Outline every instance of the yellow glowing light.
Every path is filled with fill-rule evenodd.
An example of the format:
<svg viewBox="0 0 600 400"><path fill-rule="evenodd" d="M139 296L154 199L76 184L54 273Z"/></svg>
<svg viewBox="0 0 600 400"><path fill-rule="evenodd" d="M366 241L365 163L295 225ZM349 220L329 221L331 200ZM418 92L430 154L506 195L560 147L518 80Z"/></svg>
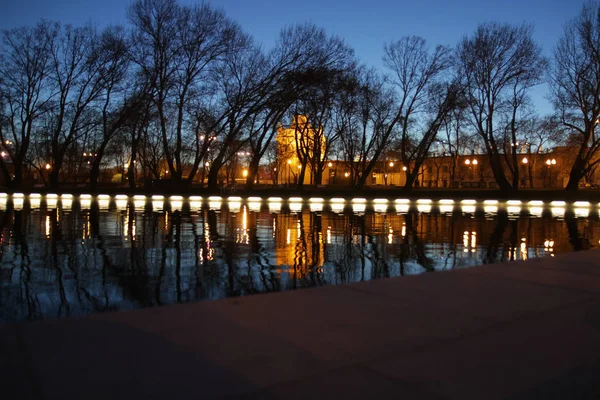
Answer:
<svg viewBox="0 0 600 400"><path fill-rule="evenodd" d="M332 162L329 162L328 165L329 169L330 168L333 166Z"/></svg>
<svg viewBox="0 0 600 400"><path fill-rule="evenodd" d="M242 175L244 176L242 177L246 177L248 176L248 172L247 170L243 170Z"/></svg>
<svg viewBox="0 0 600 400"><path fill-rule="evenodd" d="M389 165L390 167L394 167L394 162L390 162Z"/></svg>
<svg viewBox="0 0 600 400"><path fill-rule="evenodd" d="M474 159L472 162L473 165L477 165L478 164L478 160Z"/></svg>
<svg viewBox="0 0 600 400"><path fill-rule="evenodd" d="M48 170L52 167L51 166L48 162L45 166L45 169Z"/></svg>
<svg viewBox="0 0 600 400"><path fill-rule="evenodd" d="M465 160L465 165L470 165L471 163L472 162L468 159Z"/></svg>
<svg viewBox="0 0 600 400"><path fill-rule="evenodd" d="M525 156L522 160L523 165L524 164L527 164L528 162L528 160Z"/></svg>

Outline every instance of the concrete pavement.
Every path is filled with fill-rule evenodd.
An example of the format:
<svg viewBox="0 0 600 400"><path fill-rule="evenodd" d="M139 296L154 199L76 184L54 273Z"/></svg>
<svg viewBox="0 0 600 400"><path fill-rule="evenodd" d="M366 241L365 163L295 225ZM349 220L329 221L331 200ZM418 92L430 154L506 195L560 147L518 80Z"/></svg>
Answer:
<svg viewBox="0 0 600 400"><path fill-rule="evenodd" d="M5 399L207 398L288 399L323 398L458 399L587 399L600 399L600 250L534 260L360 283L124 312L98 314L83 318L0 326L0 393Z"/></svg>

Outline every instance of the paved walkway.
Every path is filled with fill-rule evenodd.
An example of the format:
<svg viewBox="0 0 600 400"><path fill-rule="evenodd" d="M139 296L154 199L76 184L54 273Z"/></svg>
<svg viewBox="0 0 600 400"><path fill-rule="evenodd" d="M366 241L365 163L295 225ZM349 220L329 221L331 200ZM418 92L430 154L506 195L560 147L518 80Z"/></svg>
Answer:
<svg viewBox="0 0 600 400"><path fill-rule="evenodd" d="M175 399L186 398L313 399L317 398L398 399L573 399L600 399L600 252L592 251L523 262L330 287L125 312L99 314L87 318L0 326L0 394L3 399Z"/></svg>

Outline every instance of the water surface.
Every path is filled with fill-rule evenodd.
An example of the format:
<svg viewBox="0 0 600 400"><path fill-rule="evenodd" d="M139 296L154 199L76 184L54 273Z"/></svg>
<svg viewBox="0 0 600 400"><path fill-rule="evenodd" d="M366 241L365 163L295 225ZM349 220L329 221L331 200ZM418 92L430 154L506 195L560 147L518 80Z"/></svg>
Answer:
<svg viewBox="0 0 600 400"><path fill-rule="evenodd" d="M377 200L268 199L172 198L119 197L0 196L0 322L63 318L107 311L133 309L319 286L330 285L476 266L486 263L552 256L559 253L596 247L600 239L597 205L548 203L431 201Z"/></svg>

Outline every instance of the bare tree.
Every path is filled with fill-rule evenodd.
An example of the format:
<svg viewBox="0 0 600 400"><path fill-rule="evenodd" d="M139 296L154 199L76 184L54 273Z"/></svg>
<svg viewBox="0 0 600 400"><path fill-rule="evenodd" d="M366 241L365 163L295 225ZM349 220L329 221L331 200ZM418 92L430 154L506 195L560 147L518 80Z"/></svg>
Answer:
<svg viewBox="0 0 600 400"><path fill-rule="evenodd" d="M554 52L554 60L551 72L551 88L555 109L563 125L572 132L577 140L578 150L570 172L566 190L577 190L580 180L600 162L597 156L600 145L600 139L597 132L600 115L600 4L596 2L589 2L584 6L579 15L565 27L565 31Z"/></svg>
<svg viewBox="0 0 600 400"><path fill-rule="evenodd" d="M186 131L192 131L192 142L197 134L193 129L186 130L187 107L205 93L207 82L210 78L212 65L226 53L232 51L232 43L236 41L239 34L239 27L231 21L220 11L214 10L207 4L191 7L180 6L173 0L138 0L129 8L129 18L134 27L134 41L133 58L140 68L140 71L152 85L153 102L156 109L166 162L172 178L178 181L182 180L184 171ZM194 126L198 118L189 118Z"/></svg>
<svg viewBox="0 0 600 400"><path fill-rule="evenodd" d="M22 185L23 172L31 142L40 124L40 120L48 111L52 95L49 78L51 63L50 45L57 34L57 26L43 20L34 27L25 27L2 31L3 40L0 50L0 137L2 152L0 159L0 168L5 182L15 187ZM14 180L12 177L7 164L9 160L13 167Z"/></svg>
<svg viewBox="0 0 600 400"><path fill-rule="evenodd" d="M50 184L53 188L58 186L63 165L69 147L73 145L80 136L94 128L95 121L92 115L91 105L99 98L104 86L101 72L104 67L104 63L100 56L97 33L89 26L75 28L67 25L61 29L60 34L54 37L50 44L51 50L51 74L52 88L56 93L56 98L53 100L49 141L51 149L52 167L50 174Z"/></svg>
<svg viewBox="0 0 600 400"><path fill-rule="evenodd" d="M546 67L546 61L541 54L541 49L533 40L531 26L525 25L514 27L507 24L487 23L479 25L472 37L465 37L458 46L457 54L458 74L462 78L470 110L471 123L483 141L495 179L501 189L505 190L516 189L518 182L518 162L516 156L516 124L527 93L531 87L540 83ZM514 173L512 186L507 179L502 159L502 137L508 128L512 139L511 162ZM509 113L507 125L499 124L499 116L503 113Z"/></svg>

